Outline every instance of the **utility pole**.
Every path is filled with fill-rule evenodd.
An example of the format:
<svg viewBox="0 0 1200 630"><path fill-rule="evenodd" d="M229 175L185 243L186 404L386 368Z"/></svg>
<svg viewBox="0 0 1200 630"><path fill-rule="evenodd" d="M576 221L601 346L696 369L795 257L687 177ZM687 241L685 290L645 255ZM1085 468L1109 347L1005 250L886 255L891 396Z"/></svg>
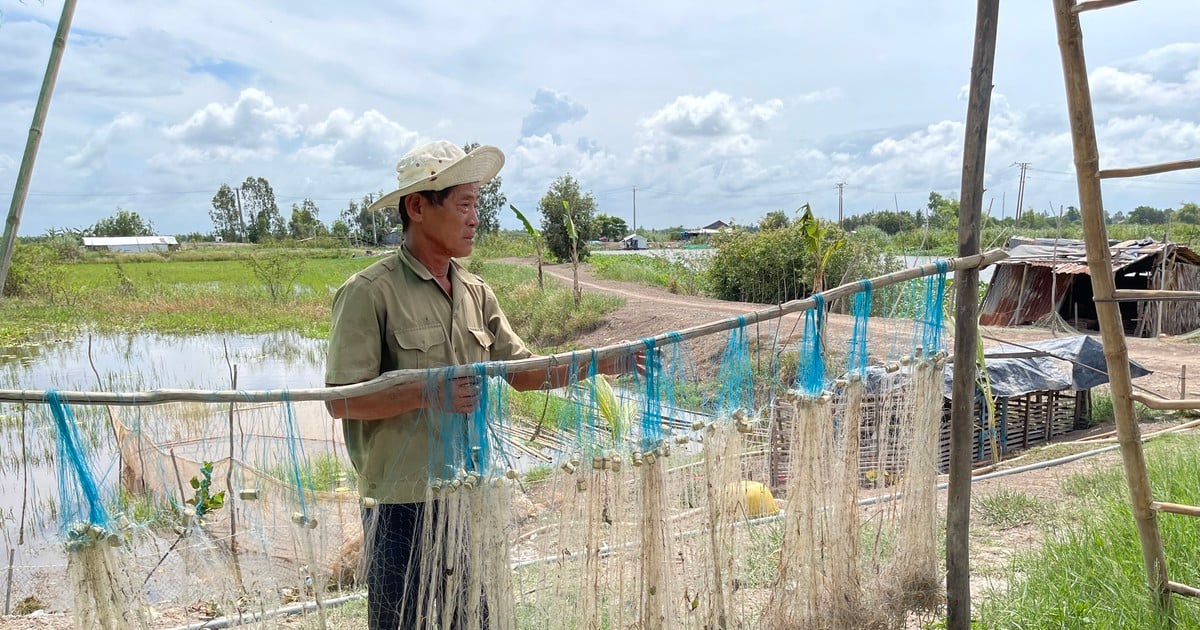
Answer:
<svg viewBox="0 0 1200 630"><path fill-rule="evenodd" d="M837 184L839 198L838 205L838 223L839 229L843 224L843 201L845 182L842 182Z"/></svg>
<svg viewBox="0 0 1200 630"><path fill-rule="evenodd" d="M1023 193L1025 182L1026 172L1031 163L1028 162L1017 162L1012 165L1020 167L1018 195L1017 198L1015 216L1015 221L1019 224L1020 219L1023 211L1022 205L1023 201Z"/></svg>
<svg viewBox="0 0 1200 630"><path fill-rule="evenodd" d="M240 187L234 189L237 206L240 232L240 241L245 244L246 240L246 229L243 215L242 202L242 196L241 198L242 191Z"/></svg>
<svg viewBox="0 0 1200 630"><path fill-rule="evenodd" d="M635 234L637 233L636 201L636 185L632 189L633 196L632 197L633 218L632 233Z"/></svg>
<svg viewBox="0 0 1200 630"><path fill-rule="evenodd" d="M20 220L24 205L45 122L73 17L76 4L76 0L65 0L56 34L52 44L48 63L39 95L21 163L19 168L9 211L2 239L0 243L0 294L5 283L15 246Z"/></svg>

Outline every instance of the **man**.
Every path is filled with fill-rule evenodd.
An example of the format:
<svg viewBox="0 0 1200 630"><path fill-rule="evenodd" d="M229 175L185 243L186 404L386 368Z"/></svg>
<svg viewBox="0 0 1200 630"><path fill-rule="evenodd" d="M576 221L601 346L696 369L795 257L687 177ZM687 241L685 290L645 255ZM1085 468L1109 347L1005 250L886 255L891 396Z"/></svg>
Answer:
<svg viewBox="0 0 1200 630"><path fill-rule="evenodd" d="M470 255L479 219L476 206L481 185L496 176L505 161L499 148L481 145L468 154L453 142L441 141L414 148L397 163L398 189L377 201L370 209L398 206L405 239L399 251L349 278L336 293L325 381L331 386L364 382L392 370L436 367L531 357L531 353L512 329L490 286L453 259ZM416 589L411 587L422 547L421 524L427 508L426 493L432 478L431 453L440 452L442 431L461 430L461 424L479 403L480 384L473 378L460 378L443 387L427 388L416 382L373 394L329 402L330 414L341 419L349 456L359 476L359 491L365 502L363 512L369 626L373 629L424 628L429 622L416 618ZM578 376L566 365L550 369L508 374L509 383L518 390L562 387ZM602 361L601 372L617 373L619 360Z"/></svg>

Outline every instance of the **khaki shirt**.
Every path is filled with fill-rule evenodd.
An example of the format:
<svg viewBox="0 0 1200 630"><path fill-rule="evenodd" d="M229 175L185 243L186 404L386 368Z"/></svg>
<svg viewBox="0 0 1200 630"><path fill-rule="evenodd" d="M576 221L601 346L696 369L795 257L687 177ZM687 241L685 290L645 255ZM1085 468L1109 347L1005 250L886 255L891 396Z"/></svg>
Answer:
<svg viewBox="0 0 1200 630"><path fill-rule="evenodd" d="M328 385L345 385L369 380L391 370L438 367L485 361L526 358L532 354L513 331L490 286L456 261L451 261L452 297L447 295L424 266L403 246L399 252L350 277L335 294L325 379ZM381 420L343 419L343 430L349 456L358 474L360 495L385 503L423 502L431 476L429 471L442 449L441 431L452 429L444 424L465 422L465 417L422 409Z"/></svg>

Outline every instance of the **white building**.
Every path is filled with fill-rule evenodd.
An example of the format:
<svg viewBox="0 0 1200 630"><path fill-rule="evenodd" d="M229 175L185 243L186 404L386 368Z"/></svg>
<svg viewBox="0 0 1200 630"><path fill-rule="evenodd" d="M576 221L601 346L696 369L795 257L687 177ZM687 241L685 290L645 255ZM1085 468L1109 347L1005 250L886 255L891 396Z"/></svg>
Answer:
<svg viewBox="0 0 1200 630"><path fill-rule="evenodd" d="M179 246L175 236L131 236L127 237L83 237L83 246L90 250L130 253L139 252L163 252L176 250Z"/></svg>
<svg viewBox="0 0 1200 630"><path fill-rule="evenodd" d="M638 234L634 233L629 235L622 239L625 249L634 250L646 249L648 246L648 242L646 238Z"/></svg>

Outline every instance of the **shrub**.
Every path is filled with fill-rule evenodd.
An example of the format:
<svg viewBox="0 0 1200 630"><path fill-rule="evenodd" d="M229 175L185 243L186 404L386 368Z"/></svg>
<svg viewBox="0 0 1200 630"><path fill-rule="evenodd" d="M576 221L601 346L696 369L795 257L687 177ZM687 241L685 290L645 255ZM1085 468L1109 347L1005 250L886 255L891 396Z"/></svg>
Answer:
<svg viewBox="0 0 1200 630"><path fill-rule="evenodd" d="M10 265L3 289L3 296L30 298L42 298L51 303L62 297L66 289L64 267L53 247L39 244L25 244L16 242Z"/></svg>

